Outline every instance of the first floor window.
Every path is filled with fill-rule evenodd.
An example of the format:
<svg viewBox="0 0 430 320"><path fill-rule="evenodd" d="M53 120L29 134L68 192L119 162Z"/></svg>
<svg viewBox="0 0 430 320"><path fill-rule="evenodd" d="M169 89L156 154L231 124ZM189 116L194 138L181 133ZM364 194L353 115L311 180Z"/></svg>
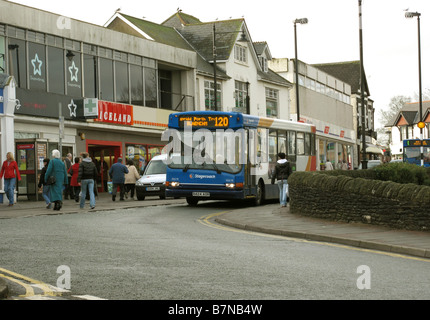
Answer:
<svg viewBox="0 0 430 320"><path fill-rule="evenodd" d="M278 114L278 90L267 88L266 89L266 115L270 117L272 116L276 117Z"/></svg>
<svg viewBox="0 0 430 320"><path fill-rule="evenodd" d="M238 81L235 81L235 107L241 110L241 112L246 112L247 106L247 102L246 104L248 94L247 85L247 83Z"/></svg>
<svg viewBox="0 0 430 320"><path fill-rule="evenodd" d="M208 110L215 110L215 97L214 82L212 81L205 80L204 82L205 102L205 109ZM220 101L221 103L221 84L217 82L217 98L216 96L218 108L222 107L221 106Z"/></svg>

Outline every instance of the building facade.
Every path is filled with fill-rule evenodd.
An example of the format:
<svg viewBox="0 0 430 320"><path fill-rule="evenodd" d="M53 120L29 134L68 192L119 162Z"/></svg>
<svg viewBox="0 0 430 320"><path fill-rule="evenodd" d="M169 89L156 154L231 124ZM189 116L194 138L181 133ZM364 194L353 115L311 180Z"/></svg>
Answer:
<svg viewBox="0 0 430 320"><path fill-rule="evenodd" d="M167 45L29 7L0 0L0 72L14 77L16 84L16 101L14 113L14 132L2 132L2 136L6 135L16 141L14 153L23 179L18 186L19 194L31 198L36 196L38 175L43 165L43 158L50 157L52 149L60 149L64 157L69 152L75 156L87 150L102 172L98 180L99 191L105 190L108 168L120 157L133 159L140 170L152 156L160 153L165 142L161 141L161 134L167 126L168 115L173 111L193 110L195 106L195 78L197 62L196 52ZM170 87L163 86L167 74L172 76L168 79Z"/></svg>
<svg viewBox="0 0 430 320"><path fill-rule="evenodd" d="M351 86L348 84L311 65L299 61L298 68L300 117L299 121L314 124L317 129L317 152L320 164L319 169L325 169L325 165L327 161L331 162L334 168L340 167L340 163L347 162L349 170L358 166L355 153L356 137L356 132L354 129L354 112L351 102ZM294 83L294 87L290 90L291 102L291 119L296 121L297 117L296 98L295 61L288 59L274 59L269 64L271 68L290 81Z"/></svg>
<svg viewBox="0 0 430 320"><path fill-rule="evenodd" d="M408 139L420 139L421 132L417 125L420 120L420 107L419 103L407 103L390 122L385 125L390 133L390 146L389 144L391 159L403 159L403 140ZM422 104L422 108L423 120L426 126L423 130L423 139L430 139L430 101L424 101Z"/></svg>

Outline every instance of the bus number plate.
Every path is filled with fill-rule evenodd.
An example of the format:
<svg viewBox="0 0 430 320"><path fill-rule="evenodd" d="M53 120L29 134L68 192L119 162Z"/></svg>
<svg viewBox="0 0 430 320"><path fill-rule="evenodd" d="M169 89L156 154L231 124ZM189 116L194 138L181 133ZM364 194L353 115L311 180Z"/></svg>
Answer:
<svg viewBox="0 0 430 320"><path fill-rule="evenodd" d="M192 196L197 197L210 197L210 193L208 192L194 192L193 191Z"/></svg>

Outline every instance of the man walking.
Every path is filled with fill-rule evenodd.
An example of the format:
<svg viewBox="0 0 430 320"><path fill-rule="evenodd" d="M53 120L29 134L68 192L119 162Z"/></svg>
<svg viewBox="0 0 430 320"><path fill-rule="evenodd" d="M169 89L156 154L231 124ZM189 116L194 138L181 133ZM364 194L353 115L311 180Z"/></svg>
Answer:
<svg viewBox="0 0 430 320"><path fill-rule="evenodd" d="M118 158L117 163L113 164L109 170L109 176L111 177L112 181L112 201L115 201L118 186L120 189L120 200L124 202L124 190L125 174L129 173L128 169L127 168L123 163L122 165L122 158Z"/></svg>
<svg viewBox="0 0 430 320"><path fill-rule="evenodd" d="M287 201L288 188L288 184L287 180L289 176L292 172L289 161L288 163L285 153L279 153L278 156L280 158L277 162L274 172L272 176L271 183L274 184L276 178L277 180L278 186L280 194L279 196L280 200L280 204L282 207L286 207Z"/></svg>
<svg viewBox="0 0 430 320"><path fill-rule="evenodd" d="M95 199L94 188L94 184L98 175L97 169L95 165L92 161L87 152L82 152L82 161L79 166L78 183L81 183L81 189L80 208L82 209L84 208L87 190L88 189L90 197L90 209L94 209L96 204Z"/></svg>

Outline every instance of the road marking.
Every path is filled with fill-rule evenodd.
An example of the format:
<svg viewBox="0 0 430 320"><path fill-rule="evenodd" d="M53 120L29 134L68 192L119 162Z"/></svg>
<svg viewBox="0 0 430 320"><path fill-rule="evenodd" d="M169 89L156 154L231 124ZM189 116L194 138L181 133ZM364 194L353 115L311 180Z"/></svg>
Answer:
<svg viewBox="0 0 430 320"><path fill-rule="evenodd" d="M231 211L224 211L200 217L198 221L205 226L226 231L241 233L263 237L278 239L289 240L296 242L315 244L328 246L363 252L380 254L396 258L400 258L424 262L430 262L430 259L416 257L393 253L368 249L349 246L340 244L325 242L321 242L285 236L275 235L239 229L225 226L211 222L208 220L214 218Z"/></svg>

